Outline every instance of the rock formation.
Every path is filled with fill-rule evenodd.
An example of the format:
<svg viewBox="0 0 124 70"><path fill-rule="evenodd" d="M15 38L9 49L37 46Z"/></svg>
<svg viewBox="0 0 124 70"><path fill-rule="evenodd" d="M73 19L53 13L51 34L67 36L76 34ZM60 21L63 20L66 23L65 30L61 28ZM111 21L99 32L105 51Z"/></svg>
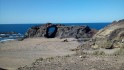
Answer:
<svg viewBox="0 0 124 70"><path fill-rule="evenodd" d="M120 47L124 47L124 20L120 20L117 22L118 21L111 22L113 23L109 25L100 30L92 37L90 41L85 44L80 45L83 47L86 47L89 48L87 47L91 48L89 47L96 48L103 48L110 49L118 47L119 48Z"/></svg>
<svg viewBox="0 0 124 70"><path fill-rule="evenodd" d="M61 38L74 38L78 39L81 38L90 38L98 31L96 30L91 29L87 26L67 26L60 24L54 24L49 23L45 24L38 26L31 27L26 33L26 37L30 37L28 38L35 37L41 37L52 38L56 37ZM49 28L54 28L54 31L52 32L50 32L51 29Z"/></svg>
<svg viewBox="0 0 124 70"><path fill-rule="evenodd" d="M94 45L99 47L106 48L122 47L124 47L124 41L123 43L124 37L124 20L119 20L118 22L114 21L113 23L102 29L97 32L92 39L95 43Z"/></svg>

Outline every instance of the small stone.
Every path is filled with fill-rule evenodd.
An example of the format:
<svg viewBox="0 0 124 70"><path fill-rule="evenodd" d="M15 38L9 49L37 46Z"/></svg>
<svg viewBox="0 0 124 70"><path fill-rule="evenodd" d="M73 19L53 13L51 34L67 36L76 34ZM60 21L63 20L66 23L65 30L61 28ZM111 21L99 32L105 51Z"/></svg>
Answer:
<svg viewBox="0 0 124 70"><path fill-rule="evenodd" d="M82 56L78 56L81 58L82 58Z"/></svg>

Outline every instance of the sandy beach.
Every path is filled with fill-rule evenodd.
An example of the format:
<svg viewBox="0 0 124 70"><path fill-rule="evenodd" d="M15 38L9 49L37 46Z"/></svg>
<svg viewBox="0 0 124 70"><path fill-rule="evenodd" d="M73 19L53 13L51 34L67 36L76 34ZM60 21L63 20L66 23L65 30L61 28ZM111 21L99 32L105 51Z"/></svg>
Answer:
<svg viewBox="0 0 124 70"><path fill-rule="evenodd" d="M0 43L0 67L3 68L11 70L18 69L16 68L21 67L25 65L29 65L36 60L36 59L41 57L44 58L52 57L57 56L62 56L75 53L74 51L70 51L70 49L73 49L77 47L80 43L76 42L78 41L72 41L75 39L71 38L68 38L68 41L70 42L61 42L65 39L53 38L49 39L43 38L28 38L22 41L9 41Z"/></svg>

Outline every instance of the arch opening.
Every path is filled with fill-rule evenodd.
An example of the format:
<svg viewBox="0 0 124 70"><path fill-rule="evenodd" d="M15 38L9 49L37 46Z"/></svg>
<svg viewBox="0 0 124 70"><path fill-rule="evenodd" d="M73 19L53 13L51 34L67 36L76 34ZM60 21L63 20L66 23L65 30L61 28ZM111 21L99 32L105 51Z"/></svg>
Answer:
<svg viewBox="0 0 124 70"><path fill-rule="evenodd" d="M58 29L56 25L54 25L47 27L47 28L45 37L50 38L54 38L56 35Z"/></svg>

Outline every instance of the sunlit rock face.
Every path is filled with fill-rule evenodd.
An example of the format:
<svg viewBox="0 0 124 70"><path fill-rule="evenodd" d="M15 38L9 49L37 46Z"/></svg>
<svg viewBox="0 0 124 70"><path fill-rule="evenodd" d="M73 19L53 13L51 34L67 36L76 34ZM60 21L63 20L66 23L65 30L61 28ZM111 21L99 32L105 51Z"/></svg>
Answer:
<svg viewBox="0 0 124 70"><path fill-rule="evenodd" d="M104 48L108 48L109 49L117 47L124 47L124 20L120 20L117 22L118 21L111 22L113 23L100 30L93 36L92 41L94 42L94 46L93 44L92 47L96 46Z"/></svg>
<svg viewBox="0 0 124 70"><path fill-rule="evenodd" d="M30 38L35 37L39 37L54 38L56 37L61 38L77 38L75 39L84 38L91 38L97 31L97 30L89 28L88 26L82 26L84 25L80 26L67 26L60 24L56 24L49 23L45 24L37 26L32 27L27 31L25 35L26 35L26 37Z"/></svg>

